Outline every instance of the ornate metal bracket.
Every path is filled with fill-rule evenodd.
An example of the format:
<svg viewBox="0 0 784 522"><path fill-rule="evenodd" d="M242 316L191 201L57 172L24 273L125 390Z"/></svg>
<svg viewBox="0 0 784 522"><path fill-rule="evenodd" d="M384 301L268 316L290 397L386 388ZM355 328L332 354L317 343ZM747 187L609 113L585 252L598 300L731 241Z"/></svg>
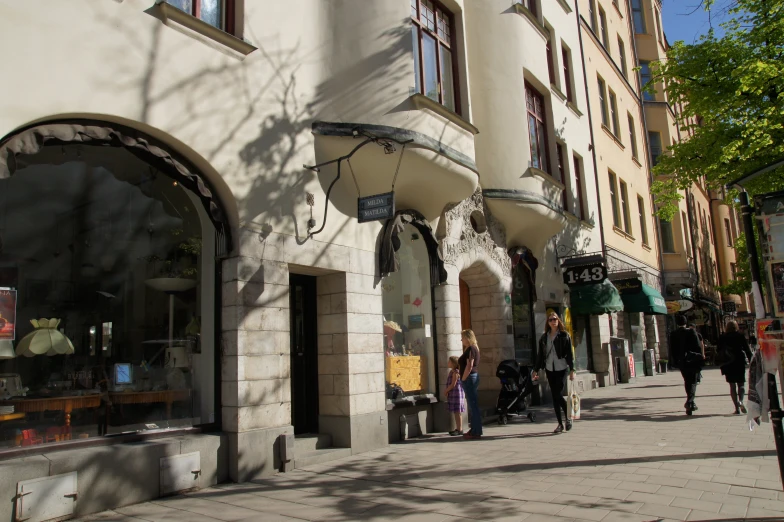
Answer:
<svg viewBox="0 0 784 522"><path fill-rule="evenodd" d="M395 144L404 146L409 143L413 142L413 138L401 141L393 138L381 138L357 127L352 130L354 138L364 137L363 141L355 147L347 154L335 159L311 166L303 165L303 168L316 172L320 172L321 167L337 163L337 176L331 183L327 189L325 205L324 215L321 227L317 230L308 234L308 238L312 238L313 236L322 232L326 224L329 196L334 186L341 177L341 163L348 160L359 150L369 143L374 143L382 147L385 154L393 154L396 150ZM311 219L308 223L309 230L315 227L315 222Z"/></svg>

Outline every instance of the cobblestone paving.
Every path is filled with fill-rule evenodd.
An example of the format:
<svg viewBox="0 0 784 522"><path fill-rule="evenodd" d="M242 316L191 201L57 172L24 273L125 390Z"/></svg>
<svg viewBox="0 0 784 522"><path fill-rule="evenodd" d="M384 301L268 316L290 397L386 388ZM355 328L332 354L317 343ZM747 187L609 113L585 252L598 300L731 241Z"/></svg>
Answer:
<svg viewBox="0 0 784 522"><path fill-rule="evenodd" d="M188 494L126 507L82 519L109 521L243 521L348 520L414 522L475 520L564 522L568 520L614 521L784 519L784 500L770 424L750 433L743 417L733 415L727 386L717 370L707 370L698 391L698 410L692 418L684 415L682 382L678 373L638 379L636 384L593 390L584 395L582 417L571 432L553 436L554 414L542 408L537 424L520 417L506 426L486 426L484 441L465 441L437 435L250 483L225 484Z"/></svg>

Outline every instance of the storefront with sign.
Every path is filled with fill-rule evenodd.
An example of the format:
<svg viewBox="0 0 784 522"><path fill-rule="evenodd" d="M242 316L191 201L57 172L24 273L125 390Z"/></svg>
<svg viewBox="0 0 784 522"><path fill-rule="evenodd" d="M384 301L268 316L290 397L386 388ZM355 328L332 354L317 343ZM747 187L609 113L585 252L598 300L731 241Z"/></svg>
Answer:
<svg viewBox="0 0 784 522"><path fill-rule="evenodd" d="M601 324L598 317L623 310L623 304L617 290L607 278L606 262L601 254L566 258L561 265L563 272L563 282L568 286L570 307L564 315L568 321L574 349L575 369L600 374L607 374L610 370L610 355L601 352L602 346L600 334ZM607 385L607 381L600 377L601 381Z"/></svg>
<svg viewBox="0 0 784 522"><path fill-rule="evenodd" d="M640 278L634 277L620 279L614 279L613 283L618 290L624 305L625 324L635 367L633 373L637 375L653 375L658 365L656 358L656 351L646 337L651 333L645 332L646 322L650 322L648 316L667 316L666 302L659 291L643 282Z"/></svg>

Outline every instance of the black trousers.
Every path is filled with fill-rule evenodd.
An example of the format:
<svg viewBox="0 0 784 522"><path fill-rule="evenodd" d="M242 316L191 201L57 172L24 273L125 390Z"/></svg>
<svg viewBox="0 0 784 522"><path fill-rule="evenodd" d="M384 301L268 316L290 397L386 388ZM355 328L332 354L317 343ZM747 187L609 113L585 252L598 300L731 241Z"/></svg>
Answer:
<svg viewBox="0 0 784 522"><path fill-rule="evenodd" d="M685 406L689 406L694 404L695 399L696 395L697 385L699 381L699 371L696 372L692 371L681 370L682 376L684 380L684 385L687 397L687 400Z"/></svg>
<svg viewBox="0 0 784 522"><path fill-rule="evenodd" d="M554 371L546 370L546 375L552 396L554 408L559 425L563 424L561 413L562 410L564 415L568 420L567 409L567 403L562 393L567 372L566 370L558 371Z"/></svg>

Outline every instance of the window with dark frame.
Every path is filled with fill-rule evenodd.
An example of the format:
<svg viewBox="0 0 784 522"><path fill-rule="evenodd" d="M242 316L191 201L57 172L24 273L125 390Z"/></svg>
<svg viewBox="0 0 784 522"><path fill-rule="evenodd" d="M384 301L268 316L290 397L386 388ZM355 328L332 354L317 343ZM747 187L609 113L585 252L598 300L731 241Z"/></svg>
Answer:
<svg viewBox="0 0 784 522"><path fill-rule="evenodd" d="M655 101L656 99L655 94L647 90L646 89L652 78L650 70L650 63L647 61L639 61L640 69L640 84L641 86L643 99L646 101Z"/></svg>
<svg viewBox="0 0 784 522"><path fill-rule="evenodd" d="M621 228L621 218L619 209L618 192L617 183L617 179L615 174L609 171L610 194L611 200L611 204L613 216L613 223L616 228Z"/></svg>
<svg viewBox="0 0 784 522"><path fill-rule="evenodd" d="M523 0L522 3L535 17L539 17L538 16L537 3L536 5L537 0Z"/></svg>
<svg viewBox="0 0 784 522"><path fill-rule="evenodd" d="M735 280L737 279L737 267L736 263L730 263L730 271L732 279Z"/></svg>
<svg viewBox="0 0 784 522"><path fill-rule="evenodd" d="M571 78L570 52L568 48L567 48L562 45L562 63L563 79L566 91L566 96L568 101L573 102L573 98Z"/></svg>
<svg viewBox="0 0 784 522"><path fill-rule="evenodd" d="M640 34L644 34L646 31L646 27L644 14L641 3L642 3L642 0L631 0L632 6L632 14L634 25L635 33Z"/></svg>
<svg viewBox="0 0 784 522"><path fill-rule="evenodd" d="M558 172L559 176L559 180L565 187L562 192L562 200L563 210L569 212L567 197L565 164L564 163L563 147L561 143L556 143L557 163Z"/></svg>
<svg viewBox="0 0 784 522"><path fill-rule="evenodd" d="M598 33L598 26L596 12L595 0L589 0L589 16L591 27L594 33Z"/></svg>
<svg viewBox="0 0 784 522"><path fill-rule="evenodd" d="M609 121L607 104L606 95L606 86L604 80L600 77L598 77L599 101L601 111L602 123L605 127L609 127Z"/></svg>
<svg viewBox="0 0 784 522"><path fill-rule="evenodd" d="M574 200L575 211L575 215L582 220L585 220L587 216L586 213L587 209L586 209L583 197L584 192L583 188L582 171L579 157L573 156L574 173L576 197Z"/></svg>
<svg viewBox="0 0 784 522"><path fill-rule="evenodd" d="M456 56L456 47L453 42L454 28L454 15L435 0L410 0L412 24L412 32L415 72L415 86L417 91L460 115L459 93L457 81Z"/></svg>
<svg viewBox="0 0 784 522"><path fill-rule="evenodd" d="M530 147L531 159L531 166L546 172L550 173L548 157L547 134L547 129L545 113L545 105L543 96L537 91L527 81L525 85Z"/></svg>
<svg viewBox="0 0 784 522"><path fill-rule="evenodd" d="M725 218L724 221L726 236L727 246L729 247L733 247L733 241L731 232L731 228L729 219Z"/></svg>
<svg viewBox="0 0 784 522"><path fill-rule="evenodd" d="M668 221L662 218L659 218L661 234L662 250L663 253L675 253L675 248L673 234L672 225L671 221Z"/></svg>
<svg viewBox="0 0 784 522"><path fill-rule="evenodd" d="M612 133L616 138L620 139L619 123L617 107L617 98L615 93L611 90L609 90L610 119L612 124Z"/></svg>
<svg viewBox="0 0 784 522"><path fill-rule="evenodd" d="M625 52L625 45L622 39L619 34L618 39L619 61L622 73L625 78L628 78L628 71Z"/></svg>
<svg viewBox="0 0 784 522"><path fill-rule="evenodd" d="M624 230L627 234L632 235L632 231L630 215L630 205L628 195L628 188L626 182L620 179L620 189L621 207L623 214L623 224Z"/></svg>
<svg viewBox="0 0 784 522"><path fill-rule="evenodd" d="M649 246L649 241L647 229L647 223L645 213L645 208L644 199L639 194L637 198L638 202L639 219L642 243L644 245Z"/></svg>
<svg viewBox="0 0 784 522"><path fill-rule="evenodd" d="M546 42L546 55L548 70L549 80L551 85L556 85L556 80L554 70L554 59L552 47L552 38Z"/></svg>
<svg viewBox="0 0 784 522"><path fill-rule="evenodd" d="M635 159L638 159L638 151L636 133L636 128L634 120L631 114L627 114L628 119L629 131L629 138L631 146L632 157Z"/></svg>
<svg viewBox="0 0 784 522"><path fill-rule="evenodd" d="M654 131L648 131L649 145L650 149L651 165L656 166L663 151L662 152L661 133Z"/></svg>
<svg viewBox="0 0 784 522"><path fill-rule="evenodd" d="M235 4L236 0L165 0L166 3L199 19L206 23L232 35L236 35L235 18Z"/></svg>

